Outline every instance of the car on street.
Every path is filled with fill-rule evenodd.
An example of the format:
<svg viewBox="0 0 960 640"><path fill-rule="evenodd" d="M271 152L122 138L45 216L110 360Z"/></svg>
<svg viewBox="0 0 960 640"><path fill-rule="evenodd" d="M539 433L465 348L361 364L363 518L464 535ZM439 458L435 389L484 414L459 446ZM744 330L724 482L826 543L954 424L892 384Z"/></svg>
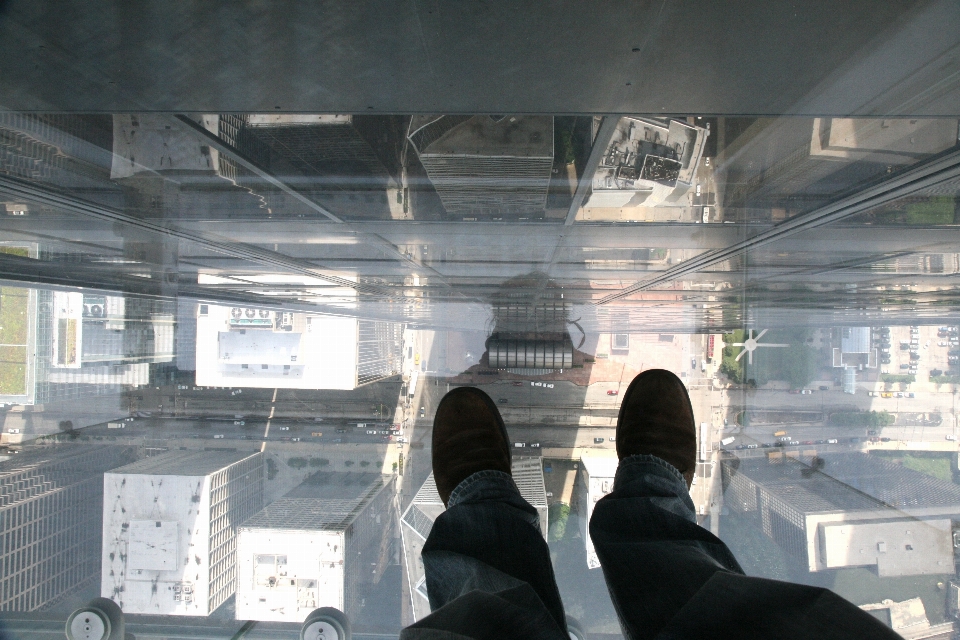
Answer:
<svg viewBox="0 0 960 640"><path fill-rule="evenodd" d="M881 437L880 440L882 442L889 442L891 439L888 437Z"/></svg>
<svg viewBox="0 0 960 640"><path fill-rule="evenodd" d="M791 394L800 394L801 392L801 390L797 389L790 389L789 392Z"/></svg>
<svg viewBox="0 0 960 640"><path fill-rule="evenodd" d="M524 442L515 442L514 445L515 448L524 448L526 447L526 443Z"/></svg>
<svg viewBox="0 0 960 640"><path fill-rule="evenodd" d="M812 390L808 389L802 389L801 392L802 395L808 395L812 394Z"/></svg>
<svg viewBox="0 0 960 640"><path fill-rule="evenodd" d="M839 441L835 438L831 438L833 439L828 439L827 442L829 444L837 444L838 442Z"/></svg>
<svg viewBox="0 0 960 640"><path fill-rule="evenodd" d="M869 438L869 441L873 443L880 442L880 438L875 436Z"/></svg>
<svg viewBox="0 0 960 640"><path fill-rule="evenodd" d="M743 444L741 444L734 447L738 450L742 450L747 448L747 445Z"/></svg>
<svg viewBox="0 0 960 640"><path fill-rule="evenodd" d="M869 391L868 394L869 397L878 397L880 394L877 392L873 391Z"/></svg>
<svg viewBox="0 0 960 640"><path fill-rule="evenodd" d="M521 381L514 381L513 380L512 385L516 387L521 387L523 386L523 382Z"/></svg>
<svg viewBox="0 0 960 640"><path fill-rule="evenodd" d="M956 441L957 439L957 437L956 436L952 434L949 434L945 436L945 439L949 441Z"/></svg>
<svg viewBox="0 0 960 640"><path fill-rule="evenodd" d="M903 392L895 392L894 396L897 398L903 398L904 396Z"/></svg>
<svg viewBox="0 0 960 640"><path fill-rule="evenodd" d="M291 427L287 426L280 426L279 429L279 431L289 431Z"/></svg>
<svg viewBox="0 0 960 640"><path fill-rule="evenodd" d="M422 418L425 417L425 407L422 406L420 409L419 416L420 417Z"/></svg>
<svg viewBox="0 0 960 640"><path fill-rule="evenodd" d="M245 425L245 421L241 420L236 420L232 423L236 426L243 426Z"/></svg>
<svg viewBox="0 0 960 640"><path fill-rule="evenodd" d="M822 386L822 385L818 387L820 391L828 391L830 387L826 386Z"/></svg>
<svg viewBox="0 0 960 640"><path fill-rule="evenodd" d="M609 396L617 396L618 394L618 390L614 389L610 389L612 390L609 390L605 393Z"/></svg>
<svg viewBox="0 0 960 640"><path fill-rule="evenodd" d="M499 404L505 404L509 402L510 401L506 398L499 398L498 401Z"/></svg>
<svg viewBox="0 0 960 640"><path fill-rule="evenodd" d="M691 358L691 368L695 370L697 367L696 362L696 358Z"/></svg>
<svg viewBox="0 0 960 640"><path fill-rule="evenodd" d="M224 439L225 436L222 434L217 434L212 437L215 439Z"/></svg>
<svg viewBox="0 0 960 640"><path fill-rule="evenodd" d="M870 429L872 430L868 430L867 435L877 435L878 432L876 430Z"/></svg>
<svg viewBox="0 0 960 640"><path fill-rule="evenodd" d="M758 448L758 444L752 443L754 444L749 444L747 445L747 449L756 449Z"/></svg>
<svg viewBox="0 0 960 640"><path fill-rule="evenodd" d="M369 435L375 435L377 432L373 430L368 430L365 432Z"/></svg>
<svg viewBox="0 0 960 640"><path fill-rule="evenodd" d="M530 447L533 448L540 448L541 446L542 445L538 442L532 442L534 443L530 443Z"/></svg>
<svg viewBox="0 0 960 640"><path fill-rule="evenodd" d="M793 440L786 444L788 444L794 446L799 445L800 443L799 441Z"/></svg>
<svg viewBox="0 0 960 640"><path fill-rule="evenodd" d="M347 431L348 430L343 428L339 428L335 431L338 433L346 433Z"/></svg>
<svg viewBox="0 0 960 640"><path fill-rule="evenodd" d="M602 437L596 437L592 440L597 444L602 443L604 442L604 438Z"/></svg>
<svg viewBox="0 0 960 640"><path fill-rule="evenodd" d="M905 395L906 398L914 398L916 397L914 392L907 392Z"/></svg>

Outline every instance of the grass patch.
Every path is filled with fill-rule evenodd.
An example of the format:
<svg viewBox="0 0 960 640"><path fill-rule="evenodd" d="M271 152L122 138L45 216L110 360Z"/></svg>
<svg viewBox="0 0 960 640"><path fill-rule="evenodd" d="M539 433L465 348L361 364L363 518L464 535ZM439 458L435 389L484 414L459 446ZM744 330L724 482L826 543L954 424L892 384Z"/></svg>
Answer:
<svg viewBox="0 0 960 640"><path fill-rule="evenodd" d="M895 422L895 416L885 411L862 411L860 412L840 412L832 413L829 417L829 423L833 425L842 426L873 427L883 427L891 425Z"/></svg>
<svg viewBox="0 0 960 640"><path fill-rule="evenodd" d="M952 460L953 454L937 452L917 452L883 451L873 450L871 454L896 462L900 463L905 467L920 472L949 483L953 482Z"/></svg>
<svg viewBox="0 0 960 640"><path fill-rule="evenodd" d="M926 225L953 224L955 204L953 198L948 196L930 198L924 202L912 203L905 208L904 215L904 221L910 225Z"/></svg>

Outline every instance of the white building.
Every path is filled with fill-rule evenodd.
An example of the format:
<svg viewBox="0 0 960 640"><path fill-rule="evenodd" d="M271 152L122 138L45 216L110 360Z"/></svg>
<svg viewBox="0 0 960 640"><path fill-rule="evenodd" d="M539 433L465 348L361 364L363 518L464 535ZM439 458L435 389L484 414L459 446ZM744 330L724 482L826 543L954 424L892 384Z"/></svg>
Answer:
<svg viewBox="0 0 960 640"><path fill-rule="evenodd" d="M437 490L434 477L431 473L403 514L400 528L404 549L404 558L414 617L417 621L430 613L430 609L425 580L425 571L420 553L436 519L446 510ZM512 457L512 476L523 498L538 510L541 533L545 538L548 532L548 512L541 457Z"/></svg>
<svg viewBox="0 0 960 640"><path fill-rule="evenodd" d="M615 455L582 455L580 462L580 483L579 491L581 536L585 540L587 563L590 569L599 568L600 564L589 532L589 524L596 502L613 490L614 480L619 461Z"/></svg>
<svg viewBox="0 0 960 640"><path fill-rule="evenodd" d="M197 328L196 383L203 386L350 390L400 373L402 325L395 323L347 317L273 311L262 309L201 304L198 309Z"/></svg>
<svg viewBox="0 0 960 640"><path fill-rule="evenodd" d="M240 527L238 539L238 581L236 607L236 619L301 623L313 609L328 606L342 610L354 621L359 614L365 587L379 580L388 563L391 539L395 536L394 477L375 473L317 472L299 486L258 513Z"/></svg>
<svg viewBox="0 0 960 640"><path fill-rule="evenodd" d="M118 468L104 475L103 532L101 596L114 599L125 613L172 615L208 616L236 592L236 527L261 509L263 500L263 464L261 453L226 451L172 451Z"/></svg>

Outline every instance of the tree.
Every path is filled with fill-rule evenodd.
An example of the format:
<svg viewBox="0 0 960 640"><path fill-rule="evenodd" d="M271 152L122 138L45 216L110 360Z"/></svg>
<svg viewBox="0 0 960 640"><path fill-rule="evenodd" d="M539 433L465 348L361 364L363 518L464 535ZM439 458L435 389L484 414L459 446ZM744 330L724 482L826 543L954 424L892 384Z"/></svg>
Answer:
<svg viewBox="0 0 960 640"><path fill-rule="evenodd" d="M309 461L305 458L299 457L295 457L287 460L287 465L295 469L301 469L307 467Z"/></svg>
<svg viewBox="0 0 960 640"><path fill-rule="evenodd" d="M351 460L345 460L344 463L345 466L349 467L353 465L355 463Z"/></svg>

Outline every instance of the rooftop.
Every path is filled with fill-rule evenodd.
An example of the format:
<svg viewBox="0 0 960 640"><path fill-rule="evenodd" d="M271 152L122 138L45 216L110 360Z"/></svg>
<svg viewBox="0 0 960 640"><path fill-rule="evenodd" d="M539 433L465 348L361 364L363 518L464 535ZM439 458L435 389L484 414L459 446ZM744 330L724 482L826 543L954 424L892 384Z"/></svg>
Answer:
<svg viewBox="0 0 960 640"><path fill-rule="evenodd" d="M110 471L115 474L146 475L166 475L196 477L209 475L231 465L259 454L246 451L170 451L160 455L143 459L138 461Z"/></svg>
<svg viewBox="0 0 960 640"><path fill-rule="evenodd" d="M868 454L858 453L822 454L823 466L816 470L806 463L788 458L774 463L764 459L741 459L739 468L734 470L730 460L724 463L725 472L741 473L795 508L805 513L870 510L892 507L900 509L911 509L954 506L960 511L960 487Z"/></svg>

